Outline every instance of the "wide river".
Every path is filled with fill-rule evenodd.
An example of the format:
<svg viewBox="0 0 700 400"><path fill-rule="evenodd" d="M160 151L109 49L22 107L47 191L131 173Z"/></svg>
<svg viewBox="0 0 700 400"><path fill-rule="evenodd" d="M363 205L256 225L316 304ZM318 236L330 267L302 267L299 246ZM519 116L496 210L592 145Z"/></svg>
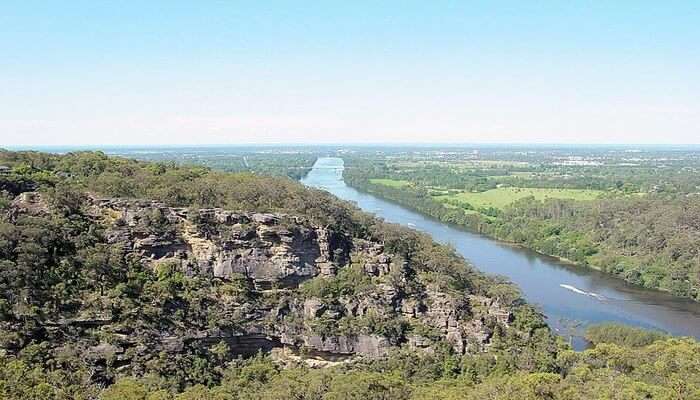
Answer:
<svg viewBox="0 0 700 400"><path fill-rule="evenodd" d="M342 178L343 160L339 158L318 158L313 168L302 181L305 185L326 190L340 198L354 202L363 210L373 213L387 221L407 226L429 234L438 242L450 244L477 268L485 273L505 276L520 287L526 300L530 303L539 306L553 329L564 335L577 325L579 331L588 324L606 321L612 321L661 330L675 335L700 337L700 303L680 299L661 292L645 289L628 284L621 280L588 268L573 266L535 252L506 244L438 221L396 204L356 190L346 185ZM576 338L573 345L580 350L586 343L580 338Z"/></svg>

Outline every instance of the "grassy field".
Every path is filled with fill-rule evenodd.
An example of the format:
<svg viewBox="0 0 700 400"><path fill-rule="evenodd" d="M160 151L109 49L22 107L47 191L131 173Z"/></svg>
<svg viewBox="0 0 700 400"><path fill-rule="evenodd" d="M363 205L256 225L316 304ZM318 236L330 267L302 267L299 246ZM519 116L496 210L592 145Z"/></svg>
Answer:
<svg viewBox="0 0 700 400"><path fill-rule="evenodd" d="M532 196L538 200L543 200L551 198L562 199L587 200L592 200L598 198L603 191L578 189L556 189L534 188L510 188L499 188L477 193L466 192L450 195L436 196L435 199L442 201L448 201L468 203L477 209L484 207L502 208L524 197Z"/></svg>
<svg viewBox="0 0 700 400"><path fill-rule="evenodd" d="M375 184L387 186L396 188L400 188L408 185L411 183L408 181L403 180L385 179L370 179L370 183Z"/></svg>

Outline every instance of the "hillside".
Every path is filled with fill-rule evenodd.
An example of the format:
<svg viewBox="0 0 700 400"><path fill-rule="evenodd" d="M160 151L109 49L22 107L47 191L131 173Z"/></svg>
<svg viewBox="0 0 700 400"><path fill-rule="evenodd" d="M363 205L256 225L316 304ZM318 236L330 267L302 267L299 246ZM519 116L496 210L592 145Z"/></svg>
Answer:
<svg viewBox="0 0 700 400"><path fill-rule="evenodd" d="M288 179L215 172L203 168L139 162L89 152L63 155L2 152L0 219L0 398L17 399L289 399L513 398L573 398L617 390L628 398L697 398L700 347L695 341L642 336L640 340L619 339L639 333L605 329L595 332L595 348L582 353L572 353L554 337L537 311L522 301L512 285L480 274L450 249L417 232L383 222L324 192L308 189Z"/></svg>

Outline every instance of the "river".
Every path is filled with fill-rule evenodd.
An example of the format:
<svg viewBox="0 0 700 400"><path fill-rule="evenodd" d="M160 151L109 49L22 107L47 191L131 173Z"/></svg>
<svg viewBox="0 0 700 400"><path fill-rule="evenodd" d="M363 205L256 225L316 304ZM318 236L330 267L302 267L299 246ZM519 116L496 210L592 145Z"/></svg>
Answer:
<svg viewBox="0 0 700 400"><path fill-rule="evenodd" d="M520 287L526 301L539 307L546 317L549 324L556 332L566 336L574 326L579 333L588 324L604 322L617 322L659 330L680 336L693 336L700 339L700 303L674 297L665 293L638 287L593 269L571 265L529 250L503 243L441 222L396 204L356 190L346 185L342 178L343 162L342 158L326 157L317 160L313 168L301 182L306 185L326 190L342 199L354 202L363 210L373 213L389 222L401 224L429 234L438 242L450 244L477 268L485 273L505 276ZM574 347L581 350L585 345L585 341L577 336L574 340Z"/></svg>

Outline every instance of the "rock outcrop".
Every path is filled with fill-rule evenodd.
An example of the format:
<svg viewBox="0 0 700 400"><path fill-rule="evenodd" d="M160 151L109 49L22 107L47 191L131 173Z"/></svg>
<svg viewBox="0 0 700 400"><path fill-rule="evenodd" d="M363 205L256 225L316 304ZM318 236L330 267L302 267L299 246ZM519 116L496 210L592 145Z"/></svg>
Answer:
<svg viewBox="0 0 700 400"><path fill-rule="evenodd" d="M144 262L151 265L167 262L175 265L187 275L197 274L225 280L244 279L254 291L295 290L306 281L316 278L331 279L344 269L352 265L374 284L360 296L347 296L334 299L311 297L302 299L300 294L270 310L257 310L248 321L249 327L239 334L246 338L255 335L267 338L265 343L276 343L330 358L358 354L376 357L386 354L389 348L405 342L416 348L428 348L440 338L451 344L457 352L477 351L488 344L494 323L508 324L510 312L492 306L488 298L442 291L436 287L424 287L420 293L407 293L400 283L392 282L391 274L400 281L406 267L405 262L386 252L381 244L336 233L329 227L315 226L304 218L282 214L238 213L216 208L193 210L171 208L156 202L129 201L118 199L94 199L93 214L111 219L110 240L121 243ZM372 328L355 330L344 334L336 332L316 332L314 327L321 322L325 324L353 323L372 318L389 321L399 319L409 324L423 326L437 336L431 338L415 333L399 338L387 338L372 332ZM472 302L487 311L478 315L473 312ZM241 347L232 339L232 348Z"/></svg>
<svg viewBox="0 0 700 400"><path fill-rule="evenodd" d="M451 291L423 280L402 258L386 251L382 243L341 233L328 226L315 226L308 218L283 214L235 212L217 208L199 209L172 208L155 201L90 198L87 214L102 226L107 244L122 250L128 259L164 274L175 272L188 276L219 282L214 295L200 299L195 308L181 309L178 301L166 306L179 318L171 322L168 315L158 315L163 320L151 325L124 323L138 320L139 316L117 316L110 314L115 305L105 305L99 314L55 321L48 325L48 335L69 331L75 336L83 335L110 339L91 340L84 345L86 358L96 365L109 365L127 371L161 353L179 353L191 348L206 352L223 342L229 354L248 356L260 351L283 349L282 353L300 355L330 362L361 356L382 357L395 347L402 346L429 352L438 342L447 342L459 353L478 352L487 348L495 325L508 326L511 312L489 298L469 293ZM33 214L50 212L39 195L24 193L12 203L13 212ZM69 351L61 347L55 351Z"/></svg>
<svg viewBox="0 0 700 400"><path fill-rule="evenodd" d="M318 275L333 276L338 267L338 262L347 259L349 252L349 239L335 235L326 228L311 226L309 222L302 219L280 214L246 213L236 213L220 209L187 210L167 207L160 203L106 199L94 200L95 207L94 212L115 219L115 225L109 234L112 242L123 243L129 251L139 255L144 262L161 262L165 260L176 263L188 274L199 274L224 279L243 275L256 289L295 288L302 282ZM157 230L165 222L166 228Z"/></svg>

